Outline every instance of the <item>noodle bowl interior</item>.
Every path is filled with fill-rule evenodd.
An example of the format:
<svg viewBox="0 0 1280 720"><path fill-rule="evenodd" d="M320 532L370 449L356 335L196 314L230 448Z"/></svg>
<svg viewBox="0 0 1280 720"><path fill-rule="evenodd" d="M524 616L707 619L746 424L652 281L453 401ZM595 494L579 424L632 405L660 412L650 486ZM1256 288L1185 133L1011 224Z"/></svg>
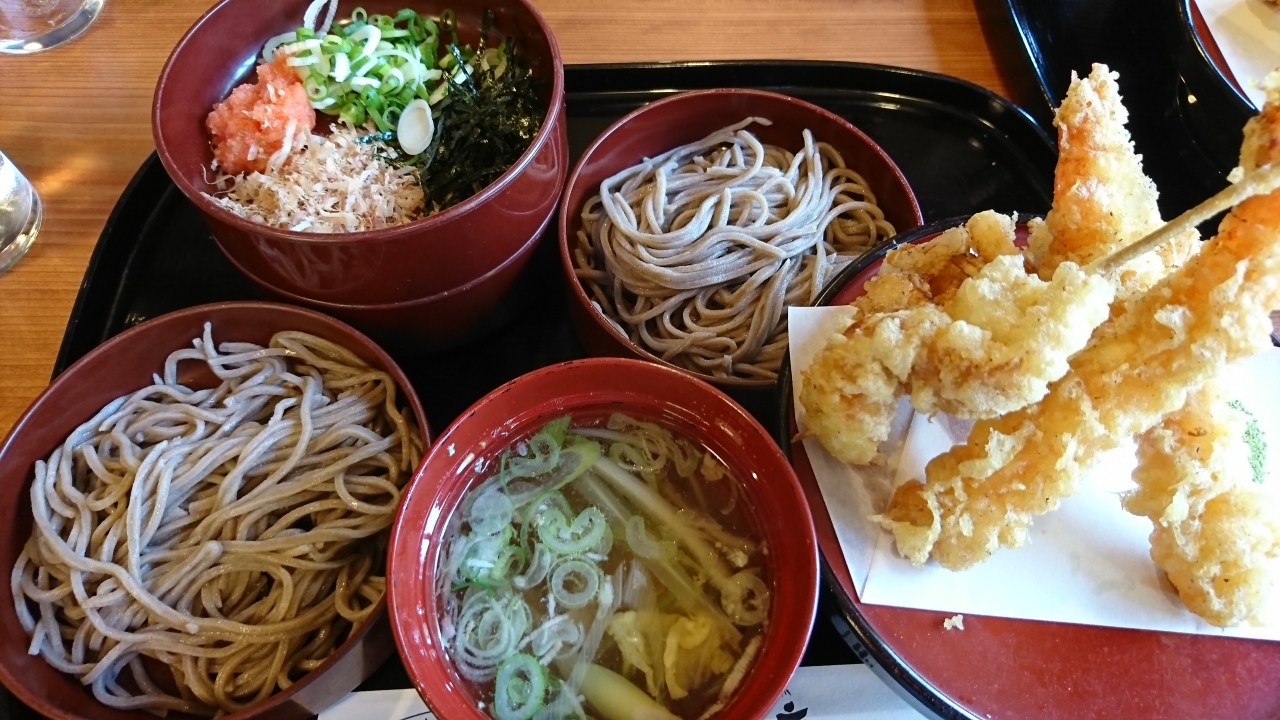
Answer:
<svg viewBox="0 0 1280 720"><path fill-rule="evenodd" d="M548 421L542 428L475 464L476 480L453 514L440 556L436 590L442 598L441 639L460 676L470 683L478 708L498 720L544 718L594 718L615 720L710 717L725 705L751 666L767 623L772 592L767 548L760 540L759 524L733 471L708 447L667 423L632 415L582 412Z"/></svg>
<svg viewBox="0 0 1280 720"><path fill-rule="evenodd" d="M774 381L787 348L787 307L812 304L825 283L850 261L895 234L866 179L832 146L806 129L779 145L766 143L755 134L772 124L767 118L750 117L606 177L581 209L581 227L570 247L573 269L593 305L619 333L650 354L686 369L714 377Z"/></svg>
<svg viewBox="0 0 1280 720"><path fill-rule="evenodd" d="M385 592L383 565L386 537L404 485L423 450L413 414L403 410L393 377L332 342L300 332L278 332L266 347L240 342L215 343L207 323L202 337L170 355L151 385L116 399L77 428L46 460L37 461L30 493L34 527L9 576L17 617L29 638L28 652L81 681L98 701L118 709L217 715L241 710L293 685L332 656L371 616Z"/></svg>

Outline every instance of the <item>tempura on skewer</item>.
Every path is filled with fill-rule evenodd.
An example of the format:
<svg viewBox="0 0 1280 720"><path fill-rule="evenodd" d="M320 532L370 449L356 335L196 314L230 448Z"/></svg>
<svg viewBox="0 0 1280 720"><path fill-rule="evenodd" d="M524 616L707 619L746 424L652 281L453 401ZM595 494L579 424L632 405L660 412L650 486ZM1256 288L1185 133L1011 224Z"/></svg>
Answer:
<svg viewBox="0 0 1280 720"><path fill-rule="evenodd" d="M918 565L933 557L946 567L959 570L987 558L1000 547L1021 546L1033 517L1048 512L1076 490L1080 476L1092 468L1100 454L1145 431L1182 406L1188 394L1218 374L1229 362L1261 351L1268 345L1271 308L1280 307L1280 191L1242 201L1222 223L1218 236L1205 243L1203 249L1153 288L1126 301L1125 312L1100 326L1087 347L1070 360L1070 372L1052 385L1045 399L1022 410L976 424L966 444L957 446L927 464L925 482L911 481L899 487L879 522L894 533L900 553Z"/></svg>
<svg viewBox="0 0 1280 720"><path fill-rule="evenodd" d="M855 301L848 324L829 341L802 378L800 400L806 410L806 426L835 457L847 463L862 464L879 460L878 444L888 437L898 398L909 393L914 408L926 412L943 411L966 418L992 417L1042 398L1050 382L1066 372L1066 359L1087 342L1090 332L1106 317L1114 289L1104 280L1086 275L1075 263L1064 263L1048 283L1028 272L1014 241L1014 218L988 211L974 216L964 227L954 228L923 244L898 248L887 255L882 271L866 284L866 293Z"/></svg>
<svg viewBox="0 0 1280 720"><path fill-rule="evenodd" d="M1184 406L1138 437L1138 466L1133 476L1138 488L1126 494L1122 502L1127 511L1151 519L1154 527L1151 537L1151 558L1165 573L1187 608L1219 627L1261 622L1261 614L1274 590L1280 557L1280 514L1273 509L1280 498L1257 483L1250 462L1252 449L1244 440L1249 417L1229 403L1217 381L1211 380L1189 396Z"/></svg>
<svg viewBox="0 0 1280 720"><path fill-rule="evenodd" d="M1229 403L1215 378L1190 395L1184 406L1138 437L1138 466L1132 477L1139 487L1124 497L1125 510L1152 520L1151 558L1166 574L1186 606L1212 624L1223 627L1258 622L1280 575L1280 513L1273 509L1280 498L1259 486L1251 455L1261 451L1246 444L1247 416ZM1261 165L1269 165L1280 157L1280 73L1273 73L1264 81L1269 96L1261 114L1247 122L1241 153L1241 165L1233 175L1237 180Z"/></svg>
<svg viewBox="0 0 1280 720"><path fill-rule="evenodd" d="M855 306L848 323L800 378L806 426L834 456L853 465L876 460L900 397L909 394L915 409L978 419L967 441L929 462L924 478L899 486L878 522L893 534L899 551L917 566L932 558L951 570L969 567L1001 548L1023 545L1033 517L1054 510L1107 450L1139 435L1138 489L1126 498L1126 509L1154 521L1152 556L1192 610L1217 626L1256 621L1280 567L1280 515L1241 472L1238 427L1222 412L1213 382L1230 362L1267 347L1270 310L1280 305L1280 185L1280 161L1280 73L1268 79L1272 93L1262 115L1246 126L1240 185L1163 226L1154 185L1145 175L1127 131L1114 74L1098 64L1087 79L1075 78L1055 121L1061 137L1053 207L1044 222L1034 221L1026 258L1031 276L1058 282L1064 271L1076 280L1036 288L1039 311L1027 312L1017 294L1027 275L1012 243L1012 219L988 212L930 242L891 255ZM1044 322L1064 324L1056 344L1038 336L1017 353L1001 355ZM1215 238L1201 245L1195 226L1238 202ZM940 351L952 335L967 340L969 353ZM1108 295L1084 291L1091 281L1107 286Z"/></svg>
<svg viewBox="0 0 1280 720"><path fill-rule="evenodd" d="M1119 94L1118 74L1096 63L1088 77L1081 79L1073 72L1066 98L1056 112L1054 124L1058 130L1058 151L1052 207L1044 220L1029 221L1028 255L1042 279L1049 279L1060 264L1067 261L1083 266L1109 255L1156 230L1163 224L1157 204L1158 193L1154 182L1143 173L1142 163L1125 126L1128 114ZM1172 269L1181 265L1198 247L1198 233L1190 231L1122 266L1116 276L1118 298L1123 299L1150 288Z"/></svg>
<svg viewBox="0 0 1280 720"><path fill-rule="evenodd" d="M855 301L850 323L831 339L802 379L800 401L806 412L806 428L839 460L856 465L881 460L878 445L887 438L899 396L910 395L912 407L921 412L944 412L970 419L990 419L1043 399L1050 383L1065 374L1069 357L1083 347L1091 331L1107 317L1101 309L1117 291L1122 299L1147 288L1184 261L1198 245L1195 231L1183 234L1156 253L1147 254L1119 268L1112 288L1080 268L1139 239L1161 225L1154 183L1145 176L1126 127L1127 113L1119 97L1116 74L1097 64L1088 78L1073 77L1068 94L1056 116L1060 153L1055 175L1053 207L1043 222L1033 218L1026 258L1033 268L1029 273L1013 242L1013 220L990 212L977 214L964 228L957 228L921 245L890 252L880 273L867 283L867 295Z"/></svg>

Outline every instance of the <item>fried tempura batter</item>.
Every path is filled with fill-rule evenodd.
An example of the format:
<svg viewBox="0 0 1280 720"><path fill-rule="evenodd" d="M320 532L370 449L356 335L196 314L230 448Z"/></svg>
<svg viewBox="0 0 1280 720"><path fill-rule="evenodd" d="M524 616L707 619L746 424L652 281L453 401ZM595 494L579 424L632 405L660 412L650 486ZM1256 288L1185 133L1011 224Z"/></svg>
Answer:
<svg viewBox="0 0 1280 720"><path fill-rule="evenodd" d="M1138 466L1133 476L1139 487L1125 496L1124 509L1153 521L1151 557L1166 574L1186 606L1212 624L1223 627L1263 621L1261 614L1275 585L1280 555L1280 516L1272 508L1278 499L1253 481L1248 448L1243 439L1247 417L1229 405L1215 381L1211 381L1189 396L1184 406L1138 438Z"/></svg>
<svg viewBox="0 0 1280 720"><path fill-rule="evenodd" d="M1087 276L1075 263L1064 263L1048 283L1027 272L1014 244L1014 219L990 211L973 216L964 228L955 228L924 244L903 247L890 253L881 272L866 284L866 294L855 301L849 324L831 339L802 377L800 400L806 411L806 426L837 459L858 465L881 460L877 447L888 436L898 397L910 393L913 407L924 412L943 411L966 418L991 417L1034 402L1045 395L1049 383L1067 371L1067 358L1086 343L1092 330L1106 317L1113 290L1105 280Z"/></svg>
<svg viewBox="0 0 1280 720"><path fill-rule="evenodd" d="M1043 222L1032 220L1028 252L1042 279L1049 279L1061 263L1069 260L1082 266L1117 251L1157 229L1162 223L1157 204L1158 192L1153 182L1146 176L1125 125L1129 116L1120 98L1115 74L1104 65L1095 64L1090 75L1082 81L1073 73L1067 96L1056 112L1054 124L1058 129L1059 160L1056 167L1052 208ZM1198 233L1189 232L1123 266L1117 274L1117 296L1122 299L1152 287L1172 269L1182 265L1198 246Z"/></svg>
<svg viewBox="0 0 1280 720"><path fill-rule="evenodd" d="M1270 72L1263 80L1261 85L1268 95L1260 113L1246 122L1241 150L1240 165L1231 175L1232 182L1237 182L1245 171L1274 163L1280 156L1280 70Z"/></svg>
<svg viewBox="0 0 1280 720"><path fill-rule="evenodd" d="M1216 375L1228 362L1265 349L1270 331L1269 310L1280 305L1280 191L1242 202L1223 222L1218 235L1197 254L1153 289L1128 301L1127 312L1102 324L1086 348L1070 359L1070 372L1053 384L1042 402L996 419L977 422L968 440L928 463L925 482L912 481L899 487L880 523L894 533L899 551L918 566L932 556L947 568L961 569L987 558L1000 546L1015 547L1024 543L1031 518L1056 508L1062 498L1074 493L1080 478L1105 451L1159 423L1165 415L1181 407L1188 393Z"/></svg>
<svg viewBox="0 0 1280 720"><path fill-rule="evenodd" d="M1187 608L1219 627L1259 622L1280 571L1280 515L1274 508L1278 498L1253 483L1248 449L1243 440L1247 419L1227 403L1215 378L1190 395L1185 405L1156 427L1139 436L1138 453L1139 465L1132 476L1140 488L1124 497L1124 507L1133 514L1147 517L1155 524L1151 537L1151 556L1177 590ZM1271 73L1264 82L1269 97L1260 115L1247 122L1241 152L1241 166L1233 175L1235 179L1280 157L1280 73Z"/></svg>

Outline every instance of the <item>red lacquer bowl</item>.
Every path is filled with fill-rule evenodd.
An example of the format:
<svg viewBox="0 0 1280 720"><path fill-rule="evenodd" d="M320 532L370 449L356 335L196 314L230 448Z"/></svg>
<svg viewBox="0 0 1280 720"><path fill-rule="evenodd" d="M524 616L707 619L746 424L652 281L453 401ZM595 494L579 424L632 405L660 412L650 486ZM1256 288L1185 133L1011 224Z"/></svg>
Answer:
<svg viewBox="0 0 1280 720"><path fill-rule="evenodd" d="M801 659L811 628L817 597L817 552L805 500L786 459L767 433L746 411L709 385L670 368L628 359L598 358L557 364L522 376L487 395L461 415L437 441L406 492L394 526L389 553L389 604L399 651L417 690L439 718L485 718L468 683L460 678L441 638L441 604L435 581L447 527L466 490L485 478L473 470L478 458L493 460L513 439L528 435L550 419L570 413L626 412L667 424L700 440L719 455L742 482L745 499L769 549L772 603L762 646L736 695L717 717L734 720L759 717L775 703Z"/></svg>
<svg viewBox="0 0 1280 720"><path fill-rule="evenodd" d="M648 158L700 139L717 130L755 115L773 121L771 126L752 125L749 129L764 142L792 149L800 149L802 130L810 129L816 141L829 143L841 154L847 164L865 178L889 222L900 232L919 226L924 221L911 188L891 158L868 137L844 119L824 109L792 97L758 90L726 88L683 93L643 106L611 125L589 146L572 171L560 204L559 241L562 266L569 284L571 317L578 336L589 355L627 357L657 362L662 359L628 339L594 307L588 293L575 276L572 255L585 202L598 193L601 181ZM755 405L760 397L772 396L773 381L719 378L678 369L710 382L744 404Z"/></svg>
<svg viewBox="0 0 1280 720"><path fill-rule="evenodd" d="M942 622L950 613L868 604L858 598L822 495L797 430L792 403L792 377L788 367L779 383L784 441L811 508L823 560L823 572L853 632L847 638L861 658L894 688L939 717L1149 720L1180 718L1200 720L1273 720L1280 716L1280 643L1254 640L967 615L963 631L942 632ZM863 293L863 286L880 268L883 251L847 268L820 298L819 305L846 305ZM932 223L900 238L903 243L924 242L968 219L955 218ZM1025 238L1025 226L1019 226L1020 240Z"/></svg>
<svg viewBox="0 0 1280 720"><path fill-rule="evenodd" d="M258 0L223 0L199 20L176 46L161 73L154 96L152 124L158 155L174 182L202 214L224 254L274 288L307 299L337 304L376 305L416 300L455 289L490 273L531 240L555 209L568 168L562 61L554 37L540 12L527 0L456 0L430 2L397 0L342 1L337 17L347 17L355 7L393 15L406 5L431 16L449 7L456 11L462 40L476 45L483 12L492 9L497 16L496 31L515 36L519 52L529 61L536 76L545 83L546 115L531 145L509 170L475 196L434 216L392 228L349 234L317 234L269 228L240 218L209 200L212 156L205 119L215 103L224 99L233 87L253 78L253 66L267 39L300 26L309 0L284 0L264 4ZM318 127L330 119L318 114Z"/></svg>
<svg viewBox="0 0 1280 720"><path fill-rule="evenodd" d="M59 375L20 418L0 448L0 524L0 564L7 576L33 529L29 488L35 462L48 456L72 431L113 399L151 384L151 373L162 371L166 356L202 335L204 322L212 323L215 342L232 340L266 344L274 333L284 330L301 330L343 345L374 367L387 371L395 380L405 401L419 421L424 446L430 441L423 409L407 378L390 357L367 338L345 324L309 310L274 303L238 302L199 306L160 316L130 329L104 343ZM115 710L98 702L76 678L58 672L41 658L26 654L28 637L18 622L8 581L0 585L0 681L21 701L44 716L61 720L141 720L156 717L148 712ZM393 644L384 603L380 602L368 621L347 639L325 663L285 690L228 717L239 719L271 717L275 720L305 720L351 692L392 654ZM211 385L213 378L207 373L182 378L193 386Z"/></svg>
<svg viewBox="0 0 1280 720"><path fill-rule="evenodd" d="M508 259L485 275L456 288L420 299L380 305L351 305L310 300L281 290L255 275L232 258L231 262L252 281L267 292L287 302L307 306L350 323L393 352L418 353L439 352L451 349L501 324L518 295L517 282L543 238L544 231L531 238ZM542 229L551 222L548 216Z"/></svg>

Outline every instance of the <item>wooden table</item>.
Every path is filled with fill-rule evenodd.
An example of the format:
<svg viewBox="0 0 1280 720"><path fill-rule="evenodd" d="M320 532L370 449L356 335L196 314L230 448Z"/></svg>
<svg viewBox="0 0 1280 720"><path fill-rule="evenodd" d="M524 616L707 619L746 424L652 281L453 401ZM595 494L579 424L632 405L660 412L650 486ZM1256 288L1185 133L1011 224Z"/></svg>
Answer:
<svg viewBox="0 0 1280 720"><path fill-rule="evenodd" d="M0 56L0 147L33 181L45 205L45 226L34 248L12 271L0 277L0 434L7 432L24 408L46 385L85 267L107 217L131 176L153 148L148 115L155 81L168 53L181 35L210 5L212 0L107 0L106 10L85 36L63 47L28 57ZM959 76L1017 100L1036 102L1025 77L1010 76L1018 51L996 0L678 0L536 0L556 32L566 63L763 58L866 61L933 70Z"/></svg>

